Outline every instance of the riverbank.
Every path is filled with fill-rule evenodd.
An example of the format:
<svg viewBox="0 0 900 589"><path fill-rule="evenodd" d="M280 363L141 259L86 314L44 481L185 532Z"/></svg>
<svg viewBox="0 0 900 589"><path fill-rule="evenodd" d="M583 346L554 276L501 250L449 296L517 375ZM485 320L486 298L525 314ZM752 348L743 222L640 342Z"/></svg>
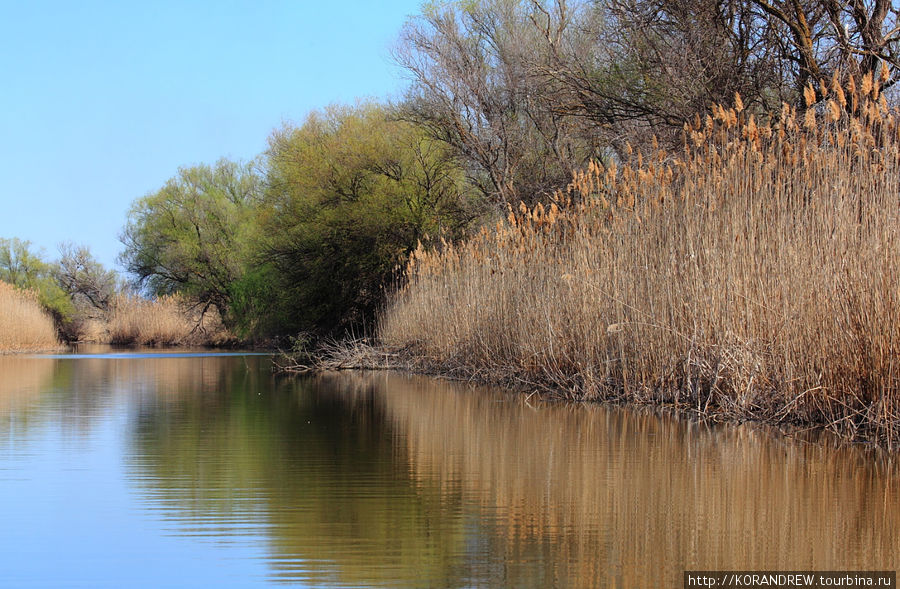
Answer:
<svg viewBox="0 0 900 589"><path fill-rule="evenodd" d="M828 429L848 440L870 442L893 450L900 442L900 161L898 114L890 109L870 78L859 89L825 88L832 98L801 113L786 107L778 124L762 125L740 108L715 108L706 121L686 128L687 149L679 156L658 152L636 155L630 166L590 166L549 207L521 208L471 241L415 253L407 270L408 282L392 297L379 326L381 351L411 368L553 393L571 400L608 400L671 406L683 412L729 420L751 420Z"/></svg>
<svg viewBox="0 0 900 589"><path fill-rule="evenodd" d="M107 311L80 319L76 327L68 326L79 338L68 343L89 343L128 346L182 346L222 347L235 345L239 340L223 326L215 312L192 305L178 296L167 296L151 300L125 295L117 295ZM65 347L53 319L42 307L35 292L18 289L0 280L0 353L18 353L60 350Z"/></svg>

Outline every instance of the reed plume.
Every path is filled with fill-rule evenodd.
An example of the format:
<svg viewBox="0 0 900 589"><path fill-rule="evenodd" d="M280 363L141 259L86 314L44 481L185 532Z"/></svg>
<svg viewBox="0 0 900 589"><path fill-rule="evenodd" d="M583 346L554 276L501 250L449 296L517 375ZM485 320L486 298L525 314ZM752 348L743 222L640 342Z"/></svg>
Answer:
<svg viewBox="0 0 900 589"><path fill-rule="evenodd" d="M741 109L715 105L708 117L684 125L685 151L671 155L655 147L624 162L593 163L553 197L552 207L508 209L506 218L467 241L414 251L407 266L407 282L394 294L382 317L379 333L385 346L404 351L424 368L557 393L572 399L608 399L672 405L694 413L827 427L849 439L867 439L894 448L900 440L900 115L887 107L877 79L870 76L841 86L836 76L829 84L835 101L818 103L812 85L806 90L808 106L801 112L786 104L778 117L762 122Z"/></svg>

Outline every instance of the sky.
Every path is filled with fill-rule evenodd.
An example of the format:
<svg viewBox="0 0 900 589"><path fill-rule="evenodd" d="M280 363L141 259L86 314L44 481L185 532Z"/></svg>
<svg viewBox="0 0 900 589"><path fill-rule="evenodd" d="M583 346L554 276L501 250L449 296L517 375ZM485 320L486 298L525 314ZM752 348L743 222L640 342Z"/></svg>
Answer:
<svg viewBox="0 0 900 589"><path fill-rule="evenodd" d="M269 134L285 122L301 122L310 111L334 103L352 103L358 99L400 98L407 82L389 55L407 18L418 13L421 0L270 0L96 1L0 0L0 237L27 240L49 260L56 259L60 242L87 245L103 265L122 271L115 261L122 248L119 239L131 202L158 189L183 166L214 162L223 157L246 162L264 151Z"/></svg>

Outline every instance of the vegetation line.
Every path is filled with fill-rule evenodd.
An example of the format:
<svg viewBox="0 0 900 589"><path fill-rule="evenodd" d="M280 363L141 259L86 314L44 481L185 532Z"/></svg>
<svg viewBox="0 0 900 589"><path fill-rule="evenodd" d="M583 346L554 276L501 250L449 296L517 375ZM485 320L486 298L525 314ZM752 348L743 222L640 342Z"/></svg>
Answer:
<svg viewBox="0 0 900 589"><path fill-rule="evenodd" d="M161 188L134 201L120 236L129 285L94 260L87 248L63 245L58 263L47 263L19 240L0 239L0 279L38 302L64 340L166 345L271 342L305 332L312 340L352 333L376 336L378 354L357 341L324 349L329 363L311 361L304 342L292 367L397 366L557 391L567 398L662 403L705 414L825 426L847 437L897 447L900 356L900 232L897 111L887 103L900 87L900 11L886 3L843 3L821 0L786 5L784 0L608 0L440 0L428 3L403 26L394 56L409 76L409 92L398 102L330 106L272 131L266 151L251 161L182 166ZM1 307L0 347L20 349L34 345L17 323Z"/></svg>
<svg viewBox="0 0 900 589"><path fill-rule="evenodd" d="M837 79L817 91L831 97L816 106L812 89L805 111L785 107L777 122L761 124L740 108L715 107L707 119L685 127L686 150L677 157L658 149L635 155L630 165L590 165L546 206L510 208L508 217L469 241L414 252L407 269L408 282L392 297L379 325L380 344L406 366L510 384L525 382L575 400L607 399L668 405L703 415L825 427L850 440L863 440L896 449L900 439L900 115L889 108L870 75L846 97Z"/></svg>

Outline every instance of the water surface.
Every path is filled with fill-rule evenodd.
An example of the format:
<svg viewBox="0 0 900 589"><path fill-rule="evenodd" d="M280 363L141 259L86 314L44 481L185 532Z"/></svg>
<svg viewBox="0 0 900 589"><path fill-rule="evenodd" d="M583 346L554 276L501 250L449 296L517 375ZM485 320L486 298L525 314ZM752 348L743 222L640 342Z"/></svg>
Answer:
<svg viewBox="0 0 900 589"><path fill-rule="evenodd" d="M95 356L0 357L0 586L238 586L280 584L320 587L626 587L679 586L683 569L896 569L900 552L900 477L896 463L858 448L834 448L773 436L749 427L709 427L627 409L528 402L522 396L424 378L382 373L348 373L297 379L274 378L267 355L105 352Z"/></svg>

